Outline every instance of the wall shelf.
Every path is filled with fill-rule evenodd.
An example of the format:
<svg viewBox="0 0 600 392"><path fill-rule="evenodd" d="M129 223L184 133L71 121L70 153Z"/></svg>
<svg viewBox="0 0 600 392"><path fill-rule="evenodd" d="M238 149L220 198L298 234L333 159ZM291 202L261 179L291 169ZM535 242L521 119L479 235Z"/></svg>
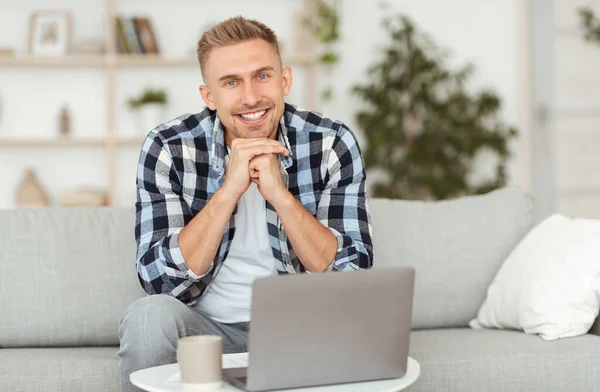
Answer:
<svg viewBox="0 0 600 392"><path fill-rule="evenodd" d="M114 57L114 62L117 67L197 67L198 65L197 60L193 57L172 58L153 55L121 55Z"/></svg>
<svg viewBox="0 0 600 392"><path fill-rule="evenodd" d="M28 56L0 57L0 67L15 68L22 68L26 67L33 68L101 68L114 66L119 68L136 67L198 67L198 60L194 57L184 57L174 58L151 55L70 55L66 56ZM316 62L314 55L308 54L289 54L283 56L284 65L297 66L305 66L310 65Z"/></svg>
<svg viewBox="0 0 600 392"><path fill-rule="evenodd" d="M145 136L141 137L137 137L131 136L133 137L118 137L114 139L114 143L119 146L132 146L141 148L142 145L145 139Z"/></svg>
<svg viewBox="0 0 600 392"><path fill-rule="evenodd" d="M68 55L66 56L48 56L44 57L40 56L26 56L0 57L0 67L9 67L20 68L25 67L38 68L50 67L65 68L103 68L106 64L105 56L101 55Z"/></svg>
<svg viewBox="0 0 600 392"><path fill-rule="evenodd" d="M58 138L14 138L4 137L0 139L0 147L19 147L23 148L32 147L42 148L53 147L79 147L102 146L105 144L104 138Z"/></svg>
<svg viewBox="0 0 600 392"><path fill-rule="evenodd" d="M199 67L198 60L194 57L189 57L173 58L150 55L119 55L114 58L114 60L108 60L114 62L117 67L195 67L193 68ZM317 62L315 55L309 53L307 54L293 54L283 55L282 62L283 60L284 65L297 66L308 66Z"/></svg>
<svg viewBox="0 0 600 392"><path fill-rule="evenodd" d="M118 137L114 138L100 137L68 137L46 138L18 138L4 137L0 138L0 148L10 147L23 148L33 147L38 148L63 147L101 147L110 144L114 144L118 146L132 146L141 147L146 137L133 137Z"/></svg>

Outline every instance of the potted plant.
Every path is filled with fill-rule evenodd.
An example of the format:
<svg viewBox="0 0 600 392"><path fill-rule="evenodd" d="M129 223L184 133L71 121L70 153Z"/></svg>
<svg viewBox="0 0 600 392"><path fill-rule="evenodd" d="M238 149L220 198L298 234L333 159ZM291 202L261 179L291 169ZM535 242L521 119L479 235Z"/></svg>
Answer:
<svg viewBox="0 0 600 392"><path fill-rule="evenodd" d="M140 129L144 132L148 132L155 127L164 122L165 112L165 108L168 102L167 94L164 89L145 88L138 96L129 99L128 102L129 107L136 113Z"/></svg>
<svg viewBox="0 0 600 392"><path fill-rule="evenodd" d="M456 69L450 68L445 61L446 54L437 47L433 41L405 16L391 16L383 21L390 40L368 71L368 78L361 84L355 85L352 90L365 104L356 114L356 121L365 134L367 145L364 154L366 168L377 171L383 179L373 182L373 196L398 199L439 200L471 194L485 193L506 184L506 162L510 155L509 141L517 135L517 130L500 117L501 98L488 88L477 91L467 85L474 68L470 64ZM479 156L488 158L492 173L481 180L475 177Z"/></svg>

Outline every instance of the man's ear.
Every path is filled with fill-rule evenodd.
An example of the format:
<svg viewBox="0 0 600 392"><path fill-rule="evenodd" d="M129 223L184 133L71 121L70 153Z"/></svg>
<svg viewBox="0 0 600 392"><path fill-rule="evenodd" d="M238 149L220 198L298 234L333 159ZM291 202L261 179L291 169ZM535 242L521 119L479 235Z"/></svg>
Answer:
<svg viewBox="0 0 600 392"><path fill-rule="evenodd" d="M202 97L206 105L212 110L216 110L216 108L212 95L209 88L205 85L200 85L199 90Z"/></svg>
<svg viewBox="0 0 600 392"><path fill-rule="evenodd" d="M290 93L292 84L292 69L288 66L282 70L282 74L283 90L284 96L286 96Z"/></svg>

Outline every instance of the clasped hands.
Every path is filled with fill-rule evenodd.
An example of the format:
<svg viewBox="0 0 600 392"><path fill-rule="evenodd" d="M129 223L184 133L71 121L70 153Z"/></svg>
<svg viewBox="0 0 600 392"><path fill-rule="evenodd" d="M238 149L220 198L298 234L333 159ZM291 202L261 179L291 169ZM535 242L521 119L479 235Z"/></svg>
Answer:
<svg viewBox="0 0 600 392"><path fill-rule="evenodd" d="M248 188L251 182L255 183L263 197L272 204L279 198L284 196L287 191L282 179L279 165L278 154L288 157L289 151L279 141L265 138L254 138L250 139L236 138L231 143L231 151L223 187L239 199Z"/></svg>

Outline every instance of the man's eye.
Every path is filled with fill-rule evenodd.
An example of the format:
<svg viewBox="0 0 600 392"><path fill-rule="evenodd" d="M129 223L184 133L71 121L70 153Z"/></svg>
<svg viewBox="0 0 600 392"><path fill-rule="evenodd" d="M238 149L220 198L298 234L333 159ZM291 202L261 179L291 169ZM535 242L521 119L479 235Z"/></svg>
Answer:
<svg viewBox="0 0 600 392"><path fill-rule="evenodd" d="M229 86L234 86L236 83L236 81L231 80L227 82L226 85Z"/></svg>
<svg viewBox="0 0 600 392"><path fill-rule="evenodd" d="M268 79L268 75L264 74L262 74L258 76L258 79L261 80L266 80Z"/></svg>

